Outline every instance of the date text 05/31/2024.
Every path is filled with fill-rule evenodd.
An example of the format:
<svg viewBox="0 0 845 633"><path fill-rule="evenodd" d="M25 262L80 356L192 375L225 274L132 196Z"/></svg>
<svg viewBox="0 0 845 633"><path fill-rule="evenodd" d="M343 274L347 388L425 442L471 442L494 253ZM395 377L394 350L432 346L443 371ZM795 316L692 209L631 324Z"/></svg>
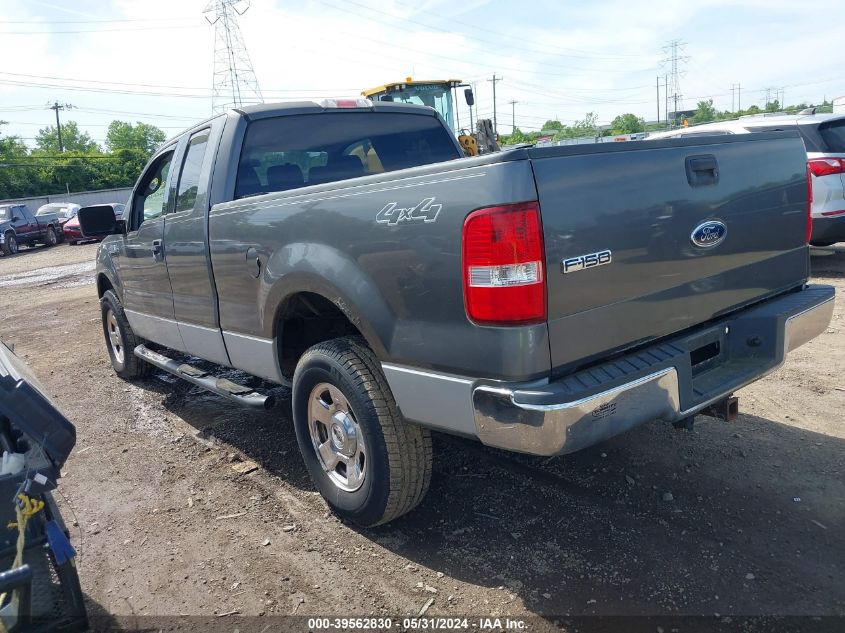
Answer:
<svg viewBox="0 0 845 633"><path fill-rule="evenodd" d="M383 618L376 617L324 618L308 618L307 626L310 631L328 630L369 630L373 631L397 629L408 630L482 630L489 631L512 630L523 630L527 629L525 620L520 619L484 617L480 618L438 617L423 617Z"/></svg>

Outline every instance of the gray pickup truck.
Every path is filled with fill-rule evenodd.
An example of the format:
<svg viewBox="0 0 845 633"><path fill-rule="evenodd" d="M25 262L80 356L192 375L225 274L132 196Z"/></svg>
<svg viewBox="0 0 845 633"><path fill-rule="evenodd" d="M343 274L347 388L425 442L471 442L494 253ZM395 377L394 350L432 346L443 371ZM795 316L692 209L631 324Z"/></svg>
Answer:
<svg viewBox="0 0 845 633"><path fill-rule="evenodd" d="M384 523L413 509L427 492L432 466L431 429L478 439L486 445L539 456L577 451L652 419L686 425L699 412L735 414L733 392L780 366L788 352L824 331L832 316L834 292L829 286L809 285L806 151L796 133L778 133L517 150L466 159L441 118L430 108L355 99L245 107L198 124L162 147L141 175L122 220L107 207L84 207L78 215L85 235L105 238L97 255L97 278L106 344L114 368L123 378L137 378L155 366L244 404L267 407L268 396L173 359L172 349L292 387L293 420L304 461L317 487L335 512L364 526Z"/></svg>
<svg viewBox="0 0 845 633"><path fill-rule="evenodd" d="M39 215L33 215L25 204L5 204L0 206L0 249L4 255L12 255L17 253L21 245L33 245L40 242L48 246L55 246L61 240L61 224L58 215L54 213Z"/></svg>

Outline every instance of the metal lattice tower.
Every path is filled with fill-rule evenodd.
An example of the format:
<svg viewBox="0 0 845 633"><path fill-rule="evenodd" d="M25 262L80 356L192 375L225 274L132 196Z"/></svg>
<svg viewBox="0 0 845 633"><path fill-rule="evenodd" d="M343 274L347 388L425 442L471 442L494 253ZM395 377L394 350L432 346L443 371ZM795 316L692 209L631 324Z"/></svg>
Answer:
<svg viewBox="0 0 845 633"><path fill-rule="evenodd" d="M670 72L668 77L667 94L668 98L672 100L674 105L674 116L676 121L679 105L683 106L683 97L680 86L680 78L683 72L679 66L685 62L690 58L679 54L684 51L685 41L678 39L673 39L663 49L667 54L667 58L663 60L663 64L669 64L670 68Z"/></svg>
<svg viewBox="0 0 845 633"><path fill-rule="evenodd" d="M206 18L215 28L215 42L212 103L212 111L215 115L230 108L263 101L261 91L245 44L238 23L238 17L244 14L249 8L249 0L211 0L204 11Z"/></svg>

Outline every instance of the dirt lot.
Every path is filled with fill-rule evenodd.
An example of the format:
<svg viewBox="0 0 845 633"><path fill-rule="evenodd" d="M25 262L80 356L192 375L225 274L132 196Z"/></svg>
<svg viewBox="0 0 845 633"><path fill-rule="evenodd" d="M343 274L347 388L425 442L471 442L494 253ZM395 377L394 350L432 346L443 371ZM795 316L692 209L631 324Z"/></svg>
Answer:
<svg viewBox="0 0 845 633"><path fill-rule="evenodd" d="M845 319L845 247L813 251L814 279L837 285L840 297L829 332L791 354L785 367L740 393L740 420L731 424L701 417L693 431L679 431L658 421L573 456L543 460L508 454L444 435L435 438L435 472L429 496L413 514L377 530L358 530L335 519L312 487L298 453L285 389L274 390L283 404L272 412L248 411L161 374L135 385L118 380L107 360L93 280L95 245L23 250L18 256L0 259L0 338L13 343L77 427L78 442L61 482L63 512L74 527L82 583L94 613L133 614L416 614L433 597L428 615L730 614L845 615ZM259 468L241 475L233 467L252 459Z"/></svg>

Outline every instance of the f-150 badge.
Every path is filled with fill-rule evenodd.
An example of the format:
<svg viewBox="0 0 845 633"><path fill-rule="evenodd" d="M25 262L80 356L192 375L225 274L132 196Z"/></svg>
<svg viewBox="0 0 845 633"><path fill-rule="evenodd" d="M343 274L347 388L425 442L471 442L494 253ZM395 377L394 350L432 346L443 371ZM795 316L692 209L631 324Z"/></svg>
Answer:
<svg viewBox="0 0 845 633"><path fill-rule="evenodd" d="M435 198L431 197L423 200L413 207L399 208L397 202L391 202L385 205L376 215L376 222L392 226L406 222L419 222L430 223L435 222L443 205L434 202Z"/></svg>
<svg viewBox="0 0 845 633"><path fill-rule="evenodd" d="M564 274L575 272L598 266L610 264L612 260L612 252L609 250L604 250L599 252L568 258L561 261L561 272Z"/></svg>

